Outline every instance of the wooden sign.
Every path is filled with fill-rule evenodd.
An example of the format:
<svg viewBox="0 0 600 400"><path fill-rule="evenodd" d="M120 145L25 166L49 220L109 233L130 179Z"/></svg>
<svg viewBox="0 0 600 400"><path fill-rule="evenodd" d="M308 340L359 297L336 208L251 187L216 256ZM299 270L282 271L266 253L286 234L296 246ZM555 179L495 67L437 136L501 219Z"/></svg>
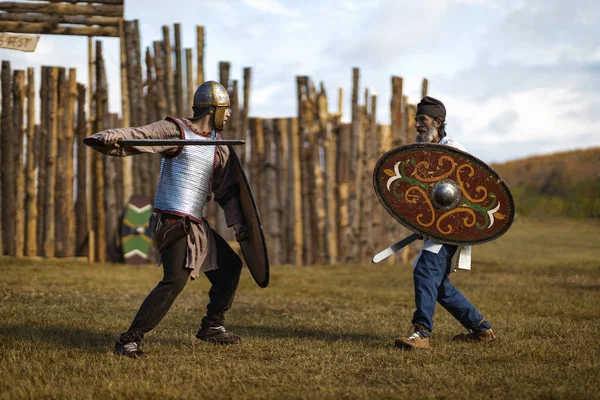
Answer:
<svg viewBox="0 0 600 400"><path fill-rule="evenodd" d="M26 52L33 52L35 49L39 40L39 35L24 35L14 34L0 33L0 48L5 48L14 50L18 50Z"/></svg>

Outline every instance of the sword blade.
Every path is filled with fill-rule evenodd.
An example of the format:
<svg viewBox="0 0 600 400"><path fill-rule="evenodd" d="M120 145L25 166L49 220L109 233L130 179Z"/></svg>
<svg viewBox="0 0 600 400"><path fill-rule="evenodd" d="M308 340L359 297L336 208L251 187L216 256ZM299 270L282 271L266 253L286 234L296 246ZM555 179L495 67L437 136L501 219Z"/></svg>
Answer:
<svg viewBox="0 0 600 400"><path fill-rule="evenodd" d="M396 243L378 253L373 257L372 262L374 263L378 263L413 242L421 238L421 235L417 233L413 233Z"/></svg>

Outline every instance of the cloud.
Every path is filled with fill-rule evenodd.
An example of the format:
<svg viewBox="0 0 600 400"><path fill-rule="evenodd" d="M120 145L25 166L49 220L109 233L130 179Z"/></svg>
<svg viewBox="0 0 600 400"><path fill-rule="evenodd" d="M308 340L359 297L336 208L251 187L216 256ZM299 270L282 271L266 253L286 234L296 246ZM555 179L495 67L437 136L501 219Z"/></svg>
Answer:
<svg viewBox="0 0 600 400"><path fill-rule="evenodd" d="M283 5L277 0L241 0L244 4L260 11L289 16L294 16L299 14L297 10L293 10Z"/></svg>
<svg viewBox="0 0 600 400"><path fill-rule="evenodd" d="M492 132L502 135L507 134L514 126L517 122L519 118L519 114L514 110L505 110L498 115L490 121L488 125L488 129Z"/></svg>

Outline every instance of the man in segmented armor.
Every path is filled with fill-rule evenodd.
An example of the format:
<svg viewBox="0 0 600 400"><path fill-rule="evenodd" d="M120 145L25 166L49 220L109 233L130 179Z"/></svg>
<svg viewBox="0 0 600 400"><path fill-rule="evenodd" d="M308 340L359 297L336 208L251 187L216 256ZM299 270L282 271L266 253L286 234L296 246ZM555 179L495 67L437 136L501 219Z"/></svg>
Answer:
<svg viewBox="0 0 600 400"><path fill-rule="evenodd" d="M457 319L470 332L458 334L452 338L456 341L477 342L488 342L496 339L491 325L460 291L450 283L449 274L456 269L463 269L470 270L471 262L471 246L457 246L439 243L431 239L426 238L423 248L415 260L413 265L414 271L413 275L414 281L416 310L413 315L412 324L412 334L404 337L398 337L395 341L396 347L406 350L431 348L430 337L433 327L433 319L436 303L439 303ZM415 120L415 127L418 133L416 141L423 143L434 143L450 146L466 152L465 148L459 143L446 137L445 127L446 109L442 102L426 95L418 104Z"/></svg>
<svg viewBox="0 0 600 400"><path fill-rule="evenodd" d="M202 84L195 92L193 106L193 117L187 118L170 117L141 127L108 129L91 136L103 145L93 148L107 155L126 156L144 153L158 153L163 155L158 186L150 226L160 253L164 276L142 303L128 330L122 333L114 348L117 354L134 358L146 356L140 347L145 334L155 328L166 314L190 277L193 281L202 271L211 283L206 315L202 319L197 338L219 344L235 344L240 342L240 338L224 328L224 313L231 307L238 284L242 267L241 260L228 243L211 228L203 215L203 208L213 192L215 201L223 208L228 227L233 227L238 241L246 240L247 233L236 190L238 186L232 172L230 153L227 146L149 146L123 147L118 144L118 139L156 139L221 140L220 134L230 116L230 103L227 90L217 82L209 81Z"/></svg>

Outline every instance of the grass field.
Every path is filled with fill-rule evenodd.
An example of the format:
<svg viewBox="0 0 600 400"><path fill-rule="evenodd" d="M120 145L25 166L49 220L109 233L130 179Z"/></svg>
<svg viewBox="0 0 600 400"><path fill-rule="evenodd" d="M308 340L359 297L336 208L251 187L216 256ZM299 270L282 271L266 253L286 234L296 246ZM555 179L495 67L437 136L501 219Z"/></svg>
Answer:
<svg viewBox="0 0 600 400"><path fill-rule="evenodd" d="M140 360L120 358L112 354L113 343L127 326L144 297L162 276L160 268L59 262L27 262L6 258L0 260L0 399L34 398L81 399L205 398L210 399L430 398L459 399L600 398L600 221L517 219L510 231L499 240L473 248L473 271L453 274L452 281L478 308L493 325L499 340L487 345L454 343L449 340L463 328L440 306L436 314L432 351L402 352L393 347L393 337L408 333L414 304L411 268L407 265L316 266L308 267L273 266L270 287L259 289L245 268L234 306L227 316L227 327L245 339L241 346L221 347L198 341L194 336L206 306L208 283L204 278L189 283L159 327L148 335L144 348L150 357Z"/></svg>

